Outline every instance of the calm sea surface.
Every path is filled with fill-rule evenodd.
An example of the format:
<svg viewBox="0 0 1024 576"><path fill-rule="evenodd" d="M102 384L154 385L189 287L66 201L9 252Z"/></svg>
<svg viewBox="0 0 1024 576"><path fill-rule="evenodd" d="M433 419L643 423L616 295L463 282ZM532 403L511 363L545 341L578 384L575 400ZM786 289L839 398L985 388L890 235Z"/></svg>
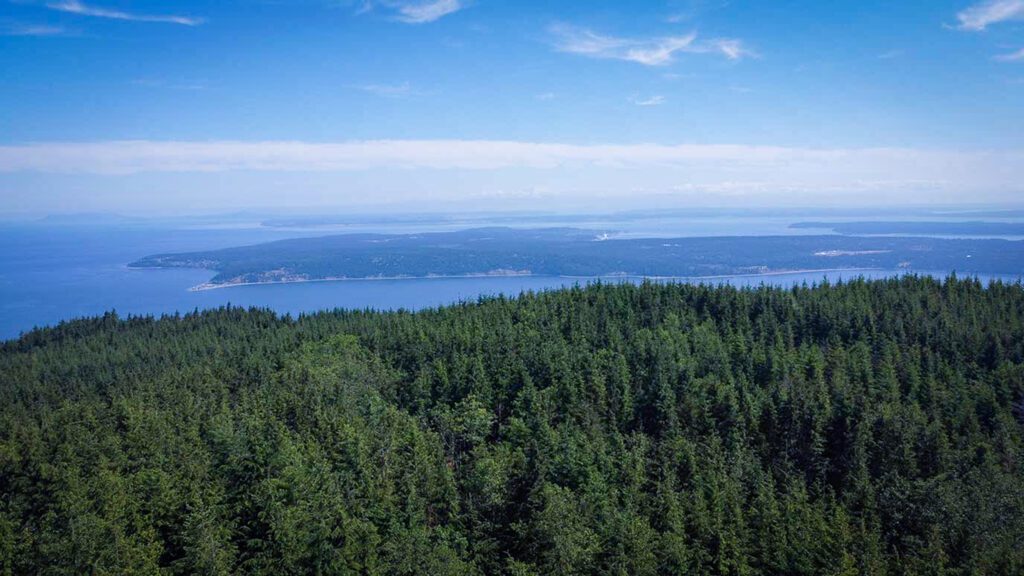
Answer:
<svg viewBox="0 0 1024 576"><path fill-rule="evenodd" d="M325 282L237 287L190 293L188 288L208 280L214 273L200 270L133 270L126 267L127 262L152 254L237 246L293 237L325 235L325 231L270 230L263 228L213 229L126 229L1 225L0 230L0 338L12 338L34 327L52 325L61 321L115 310L122 315L158 315L221 306L226 304L267 307L282 313L296 314L332 308L419 309L495 294L516 295L523 291L571 286L580 280L544 277L523 277ZM864 276L885 278L897 272L874 271L870 272L814 273L738 277L712 280L737 285L789 285ZM759 233L779 233L784 227L768 226ZM733 234L739 231L719 229L721 234Z"/></svg>

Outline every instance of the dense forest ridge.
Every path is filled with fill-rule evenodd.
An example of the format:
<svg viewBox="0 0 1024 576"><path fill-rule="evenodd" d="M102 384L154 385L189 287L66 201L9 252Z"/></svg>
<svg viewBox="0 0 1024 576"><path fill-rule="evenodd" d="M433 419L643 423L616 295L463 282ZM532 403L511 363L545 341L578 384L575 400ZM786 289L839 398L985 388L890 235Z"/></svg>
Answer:
<svg viewBox="0 0 1024 576"><path fill-rule="evenodd" d="M9 574L310 574L314 573L472 575L799 575L1024 574L1024 301L1022 285L908 276L810 287L741 289L680 284L598 285L414 312L333 311L293 319L257 309L228 308L160 319L100 316L33 331L0 347L0 571Z"/></svg>
<svg viewBox="0 0 1024 576"><path fill-rule="evenodd" d="M288 240L212 251L154 255L129 264L134 267L197 268L217 271L211 280L192 289L207 289L250 284L367 279L433 278L523 275L581 277L696 278L751 274L854 269L921 270L954 270L965 273L1024 274L1024 241L886 237L806 236L649 238L620 238L606 232L567 228L519 229L496 227L461 231L412 234L350 234Z"/></svg>

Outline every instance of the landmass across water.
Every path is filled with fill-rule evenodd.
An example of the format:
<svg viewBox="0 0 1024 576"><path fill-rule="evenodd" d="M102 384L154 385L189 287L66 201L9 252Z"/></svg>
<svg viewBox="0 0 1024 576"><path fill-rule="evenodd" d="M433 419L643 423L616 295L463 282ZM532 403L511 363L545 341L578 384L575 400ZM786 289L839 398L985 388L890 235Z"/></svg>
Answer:
<svg viewBox="0 0 1024 576"><path fill-rule="evenodd" d="M642 278L687 279L837 270L944 270L965 273L1024 274L1024 242L995 239L955 239L911 237L803 236L644 238L620 238L612 231L565 228L524 229L493 227L451 232L399 234L350 234L294 239L217 250L152 255L130 263L134 268L189 268L217 271L210 280L192 288L198 290L247 285L321 281L488 277L503 276L541 276L581 278Z"/></svg>
<svg viewBox="0 0 1024 576"><path fill-rule="evenodd" d="M897 221L879 220L881 221L838 221L832 222L814 221L796 222L789 226L793 229L829 230L838 234L849 235L914 235L980 237L1024 237L1024 222L1011 221Z"/></svg>

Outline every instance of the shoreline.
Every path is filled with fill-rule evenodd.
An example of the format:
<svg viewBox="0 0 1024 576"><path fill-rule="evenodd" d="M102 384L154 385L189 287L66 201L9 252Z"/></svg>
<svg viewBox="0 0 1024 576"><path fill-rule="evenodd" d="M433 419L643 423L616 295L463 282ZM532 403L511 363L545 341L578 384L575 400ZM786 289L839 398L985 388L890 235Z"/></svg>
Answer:
<svg viewBox="0 0 1024 576"><path fill-rule="evenodd" d="M781 270L765 272L714 275L706 276L655 276L628 274L624 275L600 275L588 276L525 274L474 274L418 276L400 276L320 278L229 283L212 283L206 282L187 288L188 292L197 292L247 286L258 286L329 282L360 282L383 281L418 280L489 279L510 278L559 278L571 280L642 280L665 281L677 280L684 281L696 281L737 278L768 277L794 274L883 271L888 269L871 267L859 267L857 268L833 268ZM140 267L137 269L164 269L160 267ZM907 273L914 272L907 269Z"/></svg>

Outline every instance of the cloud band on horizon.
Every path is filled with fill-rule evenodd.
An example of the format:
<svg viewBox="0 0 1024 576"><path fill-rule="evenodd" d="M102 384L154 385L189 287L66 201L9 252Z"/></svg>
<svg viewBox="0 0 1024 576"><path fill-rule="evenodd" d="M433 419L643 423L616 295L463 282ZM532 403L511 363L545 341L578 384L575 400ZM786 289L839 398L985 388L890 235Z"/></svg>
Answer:
<svg viewBox="0 0 1024 576"><path fill-rule="evenodd" d="M563 169L642 170L698 174L723 180L744 180L838 184L852 179L878 181L940 181L966 188L1021 189L1024 182L1024 151L960 151L899 148L822 149L722 144L572 144L493 140L373 140L324 143L293 141L240 142L118 141L83 143L38 143L0 146L0 173L23 172L120 176L140 173L297 172L345 172L369 170L452 170L479 171L513 169L550 170Z"/></svg>
<svg viewBox="0 0 1024 576"><path fill-rule="evenodd" d="M900 148L822 149L743 145L577 144L487 140L378 140L323 143L292 141L238 142L113 141L86 143L37 143L0 146L0 195L7 194L8 211L40 210L55 203L76 209L115 208L179 210L183 206L279 205L283 196L291 206L389 204L406 206L475 203L485 198L495 206L529 205L542 195L545 205L574 209L595 202L626 207L678 201L687 205L839 205L1009 202L1024 196L1024 150L967 151ZM25 194L28 189L46 192Z"/></svg>

